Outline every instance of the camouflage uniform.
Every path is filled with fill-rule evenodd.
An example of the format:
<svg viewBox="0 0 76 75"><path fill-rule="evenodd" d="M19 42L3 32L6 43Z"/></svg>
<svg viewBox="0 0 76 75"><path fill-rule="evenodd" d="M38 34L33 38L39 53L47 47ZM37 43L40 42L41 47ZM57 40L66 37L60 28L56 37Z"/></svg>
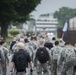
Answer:
<svg viewBox="0 0 76 75"><path fill-rule="evenodd" d="M7 71L7 63L9 63L8 53L8 49L6 47L2 46L0 47L2 48L0 48L4 58L4 63L5 67L2 67L3 75L6 75Z"/></svg>
<svg viewBox="0 0 76 75"><path fill-rule="evenodd" d="M56 46L54 46L51 50L51 59L52 63L50 64L52 64L51 69L51 75L57 75L57 70L59 69L57 69L59 66L59 62L62 50L62 48L58 45Z"/></svg>
<svg viewBox="0 0 76 75"><path fill-rule="evenodd" d="M33 47L34 51L39 45L38 41L30 41L29 45Z"/></svg>
<svg viewBox="0 0 76 75"><path fill-rule="evenodd" d="M72 69L72 68L75 65L76 59L75 59L75 52L74 52L74 48L68 46L64 48L64 50L62 52L60 60L61 59L61 63L62 63L62 71L61 71L61 75L66 75L69 70L69 69ZM71 72L71 73L73 73ZM72 71L72 70L71 70ZM68 75L69 75L69 74Z"/></svg>
<svg viewBox="0 0 76 75"><path fill-rule="evenodd" d="M12 48L13 52L14 52L18 51L17 46L18 42L15 44L14 44Z"/></svg>
<svg viewBox="0 0 76 75"><path fill-rule="evenodd" d="M43 75L49 75L49 70L47 62L45 63L40 63L37 58L36 55L37 50L35 50L34 57L34 66L36 67L37 73L38 75L42 75L42 72L45 73ZM46 48L49 54L50 57L50 53L48 48ZM51 56L48 62L50 65L51 58Z"/></svg>
<svg viewBox="0 0 76 75"><path fill-rule="evenodd" d="M34 50L33 47L28 44L30 43L25 43L25 51L26 49L29 53L33 61Z"/></svg>
<svg viewBox="0 0 76 75"><path fill-rule="evenodd" d="M5 62L3 54L0 48L0 75L3 75L3 70L2 72L3 64L5 67Z"/></svg>
<svg viewBox="0 0 76 75"><path fill-rule="evenodd" d="M76 62L75 65L73 68L73 75L75 75L76 69ZM76 47L74 47L75 55L76 58Z"/></svg>

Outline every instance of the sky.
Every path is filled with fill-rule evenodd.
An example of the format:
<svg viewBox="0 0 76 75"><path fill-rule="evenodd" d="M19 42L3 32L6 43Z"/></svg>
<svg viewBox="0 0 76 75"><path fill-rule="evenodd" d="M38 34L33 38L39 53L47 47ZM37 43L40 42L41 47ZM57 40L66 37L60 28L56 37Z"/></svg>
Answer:
<svg viewBox="0 0 76 75"><path fill-rule="evenodd" d="M36 18L41 14L53 13L57 10L60 10L58 9L62 7L66 6L64 7L76 8L76 0L42 0L41 3L42 4L40 4L36 7L36 11L34 11L30 14L34 15L34 18Z"/></svg>

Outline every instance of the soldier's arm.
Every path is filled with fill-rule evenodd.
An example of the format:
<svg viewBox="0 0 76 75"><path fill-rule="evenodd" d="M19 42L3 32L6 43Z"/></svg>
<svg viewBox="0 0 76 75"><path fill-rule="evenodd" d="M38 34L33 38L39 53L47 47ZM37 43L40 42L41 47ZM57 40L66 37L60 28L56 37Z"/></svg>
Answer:
<svg viewBox="0 0 76 75"><path fill-rule="evenodd" d="M27 61L28 61L30 66L30 70L33 70L33 64L29 53L27 53Z"/></svg>
<svg viewBox="0 0 76 75"><path fill-rule="evenodd" d="M31 70L33 68L33 64L31 60L29 63Z"/></svg>
<svg viewBox="0 0 76 75"><path fill-rule="evenodd" d="M14 54L11 61L10 66L10 72L13 72L14 65L15 59L15 54Z"/></svg>
<svg viewBox="0 0 76 75"><path fill-rule="evenodd" d="M33 60L35 68L37 64L37 59L36 54L37 50L35 50Z"/></svg>
<svg viewBox="0 0 76 75"><path fill-rule="evenodd" d="M17 50L17 43L13 45L12 49L13 51Z"/></svg>
<svg viewBox="0 0 76 75"><path fill-rule="evenodd" d="M59 63L61 66L62 64L62 63L64 60L64 51L62 51L60 56Z"/></svg>
<svg viewBox="0 0 76 75"><path fill-rule="evenodd" d="M34 54L34 50L32 46L29 46L30 51L31 49L32 54Z"/></svg>
<svg viewBox="0 0 76 75"><path fill-rule="evenodd" d="M46 48L48 52L50 60L49 58L50 62L51 60L51 56L49 48Z"/></svg>
<svg viewBox="0 0 76 75"><path fill-rule="evenodd" d="M14 62L11 62L10 65L10 72L13 72L14 64Z"/></svg>
<svg viewBox="0 0 76 75"><path fill-rule="evenodd" d="M5 50L5 57L8 64L9 62L8 53L8 49L6 47Z"/></svg>
<svg viewBox="0 0 76 75"><path fill-rule="evenodd" d="M52 61L53 58L53 49L52 47L50 51L51 59Z"/></svg>
<svg viewBox="0 0 76 75"><path fill-rule="evenodd" d="M0 50L1 60L0 58L1 64L5 64L5 59L2 53L1 52Z"/></svg>

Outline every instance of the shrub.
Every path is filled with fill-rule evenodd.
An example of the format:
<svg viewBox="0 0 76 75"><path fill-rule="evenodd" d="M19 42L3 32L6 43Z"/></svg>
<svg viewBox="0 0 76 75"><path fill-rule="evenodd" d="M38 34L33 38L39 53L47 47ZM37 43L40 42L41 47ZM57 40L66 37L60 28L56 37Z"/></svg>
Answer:
<svg viewBox="0 0 76 75"><path fill-rule="evenodd" d="M15 30L10 30L9 33L10 34L14 36L20 33L19 32L17 29L13 29Z"/></svg>

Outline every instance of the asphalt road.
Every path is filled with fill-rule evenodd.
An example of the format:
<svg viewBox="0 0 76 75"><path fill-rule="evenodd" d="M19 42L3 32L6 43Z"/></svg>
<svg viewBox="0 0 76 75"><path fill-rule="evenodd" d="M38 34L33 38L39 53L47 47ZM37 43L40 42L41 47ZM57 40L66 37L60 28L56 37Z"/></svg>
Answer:
<svg viewBox="0 0 76 75"><path fill-rule="evenodd" d="M7 75L10 75L10 68L11 67L7 66ZM27 74L25 75L30 75L30 72L28 68L27 70ZM34 70L33 73L33 75L37 75L36 70ZM71 75L72 70L71 69L67 75ZM57 75L61 75L59 70L57 74ZM11 55L9 58L11 62ZM51 75L51 73L49 74ZM50 71L49 70L49 72L50 72Z"/></svg>

